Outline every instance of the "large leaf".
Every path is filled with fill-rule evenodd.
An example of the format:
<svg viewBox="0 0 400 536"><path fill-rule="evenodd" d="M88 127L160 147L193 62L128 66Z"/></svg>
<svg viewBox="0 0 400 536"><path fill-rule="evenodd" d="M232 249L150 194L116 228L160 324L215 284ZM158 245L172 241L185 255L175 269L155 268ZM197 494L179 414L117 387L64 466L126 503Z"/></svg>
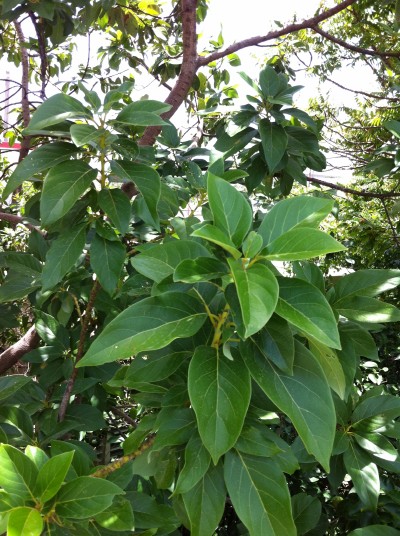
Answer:
<svg viewBox="0 0 400 536"><path fill-rule="evenodd" d="M400 284L400 270L372 269L367 270L360 270L342 277L335 285L335 305L339 305L342 299L356 296L365 296L372 297L396 287Z"/></svg>
<svg viewBox="0 0 400 536"><path fill-rule="evenodd" d="M333 312L329 304L322 293L315 287L306 281L294 278L288 278L278 277L279 287L279 298L276 309L276 313L280 316L284 318L299 329L308 336L321 342L329 347L341 349L340 340L336 319Z"/></svg>
<svg viewBox="0 0 400 536"><path fill-rule="evenodd" d="M43 268L42 279L42 287L44 291L48 290L52 288L61 281L64 276L74 265L82 253L85 244L86 234L86 225L79 225L61 234L52 244L46 255L46 261Z"/></svg>
<svg viewBox="0 0 400 536"><path fill-rule="evenodd" d="M42 517L37 509L28 507L19 507L12 510L9 515L7 526L7 536L40 536L42 533L44 523Z"/></svg>
<svg viewBox="0 0 400 536"><path fill-rule="evenodd" d="M288 144L288 137L284 128L280 125L273 123L266 119L261 119L259 123L259 129L264 155L269 169L269 173L272 174L284 155Z"/></svg>
<svg viewBox="0 0 400 536"><path fill-rule="evenodd" d="M74 455L74 451L70 451L50 458L42 467L39 472L36 482L35 489L35 495L40 501L42 503L46 502L56 495L63 483L71 464Z"/></svg>
<svg viewBox="0 0 400 536"><path fill-rule="evenodd" d="M351 442L350 448L344 452L344 462L347 473L351 476L354 487L358 496L368 509L375 510L377 506L380 489L380 484L379 473L376 465L367 454Z"/></svg>
<svg viewBox="0 0 400 536"><path fill-rule="evenodd" d="M244 365L240 355L236 354L233 360L228 360L221 351L211 347L202 346L197 348L190 363L188 377L188 386L191 403L196 415L200 435L204 445L210 453L215 465L219 458L235 444L240 434L250 401L251 391L250 376Z"/></svg>
<svg viewBox="0 0 400 536"><path fill-rule="evenodd" d="M170 292L162 295L142 300L130 306L109 323L90 347L83 359L79 362L77 366L91 366L126 358L143 351L155 350L164 347L177 338L183 338L192 336L201 328L207 316L201 309L197 300L189 295L181 293Z"/></svg>
<svg viewBox="0 0 400 536"><path fill-rule="evenodd" d="M347 249L328 234L317 229L309 228L294 228L275 239L263 252L267 259L272 260L291 261L307 259L329 253L341 251Z"/></svg>
<svg viewBox="0 0 400 536"><path fill-rule="evenodd" d="M207 186L209 202L213 217L215 226L223 231L237 247L240 247L252 224L252 213L251 206L242 194L226 181L209 173L208 177Z"/></svg>
<svg viewBox="0 0 400 536"><path fill-rule="evenodd" d="M23 132L27 134L34 134L47 127L60 123L64 120L68 119L91 118L91 112L76 99L63 93L60 93L48 98L32 115L29 125Z"/></svg>
<svg viewBox="0 0 400 536"><path fill-rule="evenodd" d="M400 309L388 303L383 302L378 299L365 296L351 296L342 299L334 304L333 305L337 312L350 320L367 323L374 323L395 322L400 320Z"/></svg>
<svg viewBox="0 0 400 536"><path fill-rule="evenodd" d="M192 232L192 236L199 237L209 241L216 244L227 251L236 259L241 257L240 251L236 248L234 243L230 240L229 236L216 226L209 224L205 224Z"/></svg>
<svg viewBox="0 0 400 536"><path fill-rule="evenodd" d="M116 122L135 126L161 126L169 124L160 118L160 114L167 112L171 107L171 105L153 100L142 100L130 104L124 107L122 111L117 116L115 120Z"/></svg>
<svg viewBox="0 0 400 536"><path fill-rule="evenodd" d="M22 375L7 375L9 376L0 377L0 401L4 400L10 396L14 394L20 389L33 380L30 377Z"/></svg>
<svg viewBox="0 0 400 536"><path fill-rule="evenodd" d="M91 125L83 124L73 124L70 129L71 137L72 140L77 147L80 147L94 141L98 141L101 137L105 135L104 131L98 129Z"/></svg>
<svg viewBox="0 0 400 536"><path fill-rule="evenodd" d="M100 208L104 211L114 225L123 236L128 230L131 217L131 204L126 194L121 190L116 188L110 189L105 188L99 192L98 200Z"/></svg>
<svg viewBox="0 0 400 536"><path fill-rule="evenodd" d="M209 251L202 245L192 240L171 240L162 244L157 244L150 248L146 249L140 254L135 256L131 261L134 268L140 273L150 279L158 283L170 275L174 273L176 267L183 261L189 259L196 259L199 257L211 257Z"/></svg>
<svg viewBox="0 0 400 536"><path fill-rule="evenodd" d="M82 476L68 482L62 487L56 498L56 513L62 517L76 519L82 519L89 518L103 511L110 506L115 496L123 493L123 490L111 482L104 479L86 476Z"/></svg>
<svg viewBox="0 0 400 536"><path fill-rule="evenodd" d="M329 386L324 375L323 371L313 355L301 343L296 343L295 359L293 369L293 375L286 374L277 369L263 354L254 342L247 341L240 344L240 350L253 378L275 405L291 419L308 452L313 455L328 471L334 441L336 422L336 415Z"/></svg>
<svg viewBox="0 0 400 536"><path fill-rule="evenodd" d="M0 252L0 265L11 269L13 273L17 272L24 275L33 277L37 277L41 274L42 270L42 266L38 259L31 254L22 252L12 251L6 252Z"/></svg>
<svg viewBox="0 0 400 536"><path fill-rule="evenodd" d="M367 397L361 400L354 410L351 419L354 428L358 430L364 430L370 432L379 428L400 416L400 398L389 394L381 394L379 395Z"/></svg>
<svg viewBox="0 0 400 536"><path fill-rule="evenodd" d="M366 329L355 323L351 322L341 323L339 325L340 336L350 341L358 355L369 358L370 359L376 361L378 360L378 350L375 342L371 334Z"/></svg>
<svg viewBox="0 0 400 536"><path fill-rule="evenodd" d="M277 72L273 67L268 65L260 72L259 79L260 84L263 95L267 98L269 97L273 97L282 90L282 80L279 76Z"/></svg>
<svg viewBox="0 0 400 536"><path fill-rule="evenodd" d="M216 467L212 466L200 481L189 491L183 494L183 500L190 523L190 532L191 536L213 536L223 514L225 506L226 494L221 464Z"/></svg>
<svg viewBox="0 0 400 536"><path fill-rule="evenodd" d="M292 516L290 496L285 477L273 459L246 455L235 450L231 450L225 457L224 476L229 495L236 512L249 531L250 536L296 536L296 530Z"/></svg>
<svg viewBox="0 0 400 536"><path fill-rule="evenodd" d="M32 461L19 450L10 445L0 444L0 486L7 492L11 494L17 495L25 499L32 499L33 495L32 493L36 480L38 472L36 467Z"/></svg>
<svg viewBox="0 0 400 536"><path fill-rule="evenodd" d="M92 182L96 177L97 171L84 162L79 160L75 160L61 163L52 168L45 177L40 204L40 211L43 226L48 226L61 218L73 207L76 202L90 186Z"/></svg>
<svg viewBox="0 0 400 536"><path fill-rule="evenodd" d="M317 227L320 222L329 214L333 206L333 201L327 199L307 196L298 196L293 198L283 200L274 205L264 218L257 232L262 236L265 245L269 245L281 235L297 227Z"/></svg>
<svg viewBox="0 0 400 536"><path fill-rule="evenodd" d="M39 147L27 155L17 166L9 178L2 195L4 200L17 188L25 181L30 180L35 174L54 166L69 159L71 155L77 152L77 148L72 144L64 142L53 142Z"/></svg>
<svg viewBox="0 0 400 536"><path fill-rule="evenodd" d="M248 267L244 265L241 259L236 260L227 259L232 273L240 305L243 323L245 327L244 337L246 338L256 333L263 328L273 314L278 300L279 288L277 280L273 273L264 265L259 262Z"/></svg>
<svg viewBox="0 0 400 536"><path fill-rule="evenodd" d="M144 164L135 163L128 160L113 160L111 163L111 169L117 176L124 180L134 182L137 188L143 197L144 202L148 213L146 222L158 229L159 227L159 218L157 210L157 206L160 199L161 191L161 182L159 174L152 168Z"/></svg>
<svg viewBox="0 0 400 536"><path fill-rule="evenodd" d="M115 291L119 280L126 256L126 249L120 241L110 241L96 234L90 246L90 263L102 287L108 294L112 295Z"/></svg>

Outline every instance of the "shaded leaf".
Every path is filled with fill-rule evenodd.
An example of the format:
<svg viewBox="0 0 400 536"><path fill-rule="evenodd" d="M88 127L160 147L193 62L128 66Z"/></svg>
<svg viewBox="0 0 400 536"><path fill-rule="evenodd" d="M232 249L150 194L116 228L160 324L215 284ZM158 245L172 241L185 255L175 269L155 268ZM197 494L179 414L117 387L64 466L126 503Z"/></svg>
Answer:
<svg viewBox="0 0 400 536"><path fill-rule="evenodd" d="M128 231L131 217L131 204L126 194L117 188L111 189L105 189L100 190L98 197L99 207L105 212L119 232L123 235Z"/></svg>
<svg viewBox="0 0 400 536"><path fill-rule="evenodd" d="M377 506L380 489L380 484L379 473L376 465L371 459L371 458L355 445L353 443L343 456L347 473L351 476L355 490L360 499L368 509L375 510Z"/></svg>
<svg viewBox="0 0 400 536"><path fill-rule="evenodd" d="M90 246L90 264L98 279L102 287L108 294L112 295L115 291L120 278L126 255L126 251L124 245L119 241L113 241L107 240L96 234Z"/></svg>
<svg viewBox="0 0 400 536"><path fill-rule="evenodd" d="M273 123L266 119L261 119L259 123L259 129L264 155L269 169L269 173L272 174L284 155L288 144L288 138L285 129L280 125Z"/></svg>

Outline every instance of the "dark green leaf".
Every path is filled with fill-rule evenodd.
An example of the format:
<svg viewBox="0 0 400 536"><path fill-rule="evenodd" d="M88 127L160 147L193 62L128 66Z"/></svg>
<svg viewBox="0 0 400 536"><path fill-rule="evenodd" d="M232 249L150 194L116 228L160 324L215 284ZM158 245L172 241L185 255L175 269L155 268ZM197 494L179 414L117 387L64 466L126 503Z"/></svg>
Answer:
<svg viewBox="0 0 400 536"><path fill-rule="evenodd" d="M126 531L133 532L135 528L134 517L132 507L129 501L121 497L117 497L111 506L101 513L96 515L95 519L98 524L109 531L119 532Z"/></svg>
<svg viewBox="0 0 400 536"><path fill-rule="evenodd" d="M288 374L292 374L294 355L294 339L288 323L277 315L273 315L265 327L257 334L252 337L252 339L266 359L270 360L279 368Z"/></svg>
<svg viewBox="0 0 400 536"><path fill-rule="evenodd" d="M37 277L41 274L42 270L42 266L38 259L32 255L28 253L20 252L15 252L12 251L8 252L0 252L0 266L7 267L11 269L14 274L16 272L33 277Z"/></svg>
<svg viewBox="0 0 400 536"><path fill-rule="evenodd" d="M339 325L339 330L341 337L344 336L346 340L350 341L358 355L369 358L374 361L378 361L378 350L371 334L366 329L355 323L351 322L341 323Z"/></svg>
<svg viewBox="0 0 400 536"><path fill-rule="evenodd" d="M98 141L104 135L104 131L99 130L92 125L80 124L73 124L70 129L71 137L72 140L77 147L80 147L94 141Z"/></svg>
<svg viewBox="0 0 400 536"><path fill-rule="evenodd" d="M180 281L188 283L196 283L202 281L207 281L222 277L222 276L227 275L228 271L226 264L214 258L206 257L198 257L195 259L191 259L183 260L176 268L173 277L175 281Z"/></svg>
<svg viewBox="0 0 400 536"><path fill-rule="evenodd" d="M400 270L370 269L372 270L360 270L342 277L335 286L335 306L340 304L343 299L347 299L356 296L364 296L373 297L381 293L392 289L396 287L400 284Z"/></svg>
<svg viewBox="0 0 400 536"><path fill-rule="evenodd" d="M26 128L24 132L29 135L36 134L37 130L42 130L47 127L60 123L66 119L71 119L90 118L92 114L88 109L81 104L78 100L63 93L60 93L48 98L32 115L28 128Z"/></svg>
<svg viewBox="0 0 400 536"><path fill-rule="evenodd" d="M261 71L259 77L259 81L262 93L265 98L274 97L282 89L281 85L282 83L280 78L278 74L273 67L268 65Z"/></svg>
<svg viewBox="0 0 400 536"><path fill-rule="evenodd" d="M264 154L271 176L284 155L288 144L288 138L285 129L281 126L266 119L261 119L259 125L259 130Z"/></svg>
<svg viewBox="0 0 400 536"><path fill-rule="evenodd" d="M300 536L307 533L316 526L321 515L322 507L320 501L315 497L308 495L305 493L299 493L291 497L292 502L293 516L297 530L298 535Z"/></svg>
<svg viewBox="0 0 400 536"><path fill-rule="evenodd" d="M359 446L370 453L377 457L387 461L392 462L396 460L398 456L398 452L391 442L386 437L379 433L370 433L360 432L360 434L355 433L354 437Z"/></svg>
<svg viewBox="0 0 400 536"><path fill-rule="evenodd" d="M112 223L123 236L128 231L131 217L131 204L126 194L119 189L115 188L113 189L104 189L99 192L98 200L100 208L103 210L110 219Z"/></svg>
<svg viewBox="0 0 400 536"><path fill-rule="evenodd" d="M344 453L344 461L347 473L351 476L355 490L360 499L368 509L375 510L377 506L380 489L380 484L379 473L376 464L372 462L371 457L365 453L355 445L351 444L350 448Z"/></svg>
<svg viewBox="0 0 400 536"><path fill-rule="evenodd" d="M361 400L354 410L351 419L354 429L363 430L370 432L379 428L385 424L400 416L400 398L387 394L383 395L369 396Z"/></svg>
<svg viewBox="0 0 400 536"><path fill-rule="evenodd" d="M113 295L117 287L126 256L126 249L120 241L109 241L96 234L90 246L90 264L98 279L102 287L108 294Z"/></svg>
<svg viewBox="0 0 400 536"><path fill-rule="evenodd" d="M352 297L344 298L332 305L338 313L351 320L367 323L374 323L395 322L400 320L400 310L393 305L381 301L377 299L363 296L354 296Z"/></svg>
<svg viewBox="0 0 400 536"><path fill-rule="evenodd" d="M309 344L309 348L319 363L324 372L329 385L337 393L340 398L345 399L346 389L346 378L342 366L335 350L316 340L312 340Z"/></svg>
<svg viewBox="0 0 400 536"><path fill-rule="evenodd" d="M32 381L30 377L22 375L10 375L6 376L0 377L0 401L4 400L10 396L14 394L20 389Z"/></svg>
<svg viewBox="0 0 400 536"><path fill-rule="evenodd" d="M236 259L241 258L241 253L236 249L235 245L225 233L217 227L213 225L209 224L205 224L191 233L191 236L199 237L209 241L216 244L227 251Z"/></svg>
<svg viewBox="0 0 400 536"><path fill-rule="evenodd" d="M400 536L400 531L397 530L386 525L372 525L357 529L349 533L348 536Z"/></svg>
<svg viewBox="0 0 400 536"><path fill-rule="evenodd" d="M185 449L185 463L180 473L175 487L174 494L185 493L192 489L206 473L210 465L211 458L209 453L204 446L200 438L197 433L191 437Z"/></svg>

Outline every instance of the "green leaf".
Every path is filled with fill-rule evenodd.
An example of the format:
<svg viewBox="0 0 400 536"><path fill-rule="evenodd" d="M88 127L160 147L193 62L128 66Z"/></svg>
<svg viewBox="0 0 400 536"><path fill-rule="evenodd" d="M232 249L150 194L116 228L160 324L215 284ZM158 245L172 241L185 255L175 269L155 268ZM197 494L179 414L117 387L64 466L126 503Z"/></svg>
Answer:
<svg viewBox="0 0 400 536"><path fill-rule="evenodd" d="M305 334L313 339L321 342L329 347L340 349L341 347L337 324L334 314L329 304L322 293L315 287L307 282L299 279L278 277L279 287L279 299L276 308L276 313L288 321L299 329Z"/></svg>
<svg viewBox="0 0 400 536"><path fill-rule="evenodd" d="M0 265L11 269L14 274L16 272L33 277L37 277L41 274L42 270L42 266L38 259L32 255L28 253L12 251L7 252L0 252Z"/></svg>
<svg viewBox="0 0 400 536"><path fill-rule="evenodd" d="M312 130L314 134L318 134L318 127L315 121L305 112L296 108L286 108L282 110L283 114L292 116L308 126Z"/></svg>
<svg viewBox="0 0 400 536"><path fill-rule="evenodd" d="M77 148L72 144L64 142L55 142L43 145L30 152L17 166L9 178L2 194L2 198L5 199L17 188L25 181L30 180L36 174L51 167L53 167L59 163L69 159L71 155L77 152Z"/></svg>
<svg viewBox="0 0 400 536"><path fill-rule="evenodd" d="M93 141L97 141L104 135L104 131L99 130L92 125L82 124L73 124L70 129L71 137L74 144L78 147L88 144Z"/></svg>
<svg viewBox="0 0 400 536"><path fill-rule="evenodd" d="M277 315L273 315L264 328L257 334L252 337L252 339L266 359L271 360L273 364L288 374L292 374L294 355L294 338L288 323Z"/></svg>
<svg viewBox="0 0 400 536"><path fill-rule="evenodd" d="M244 265L241 259L235 260L229 258L228 261L233 277L240 305L243 323L245 327L244 337L246 338L256 333L263 328L273 314L278 300L279 288L276 278L272 272L264 265L259 262L248 267Z"/></svg>
<svg viewBox="0 0 400 536"><path fill-rule="evenodd" d="M29 125L24 131L25 134L31 135L35 134L38 130L42 130L47 127L58 124L67 119L71 119L90 118L92 115L88 108L84 107L78 100L63 93L59 93L49 98L42 104L38 108L32 115Z"/></svg>
<svg viewBox="0 0 400 536"><path fill-rule="evenodd" d="M380 395L374 396L370 396L361 400L354 410L351 419L354 429L359 430L364 430L370 432L380 428L394 419L400 417L400 398L388 394Z"/></svg>
<svg viewBox="0 0 400 536"><path fill-rule="evenodd" d="M367 323L374 323L395 322L400 320L400 310L393 305L381 301L377 299L363 296L354 296L341 299L340 301L332 305L338 313L351 320Z"/></svg>
<svg viewBox="0 0 400 536"><path fill-rule="evenodd" d="M124 107L122 111L118 115L115 120L117 122L137 126L158 126L169 125L165 121L160 118L160 114L167 112L171 109L171 105L165 103L152 100L142 100L130 104Z"/></svg>
<svg viewBox="0 0 400 536"><path fill-rule="evenodd" d="M96 234L90 246L90 264L98 279L102 287L108 294L113 295L116 289L122 270L126 256L126 249L120 241L109 241Z"/></svg>
<svg viewBox="0 0 400 536"><path fill-rule="evenodd" d="M260 73L259 77L259 81L263 96L267 98L269 97L273 97L282 90L281 84L282 83L280 78L274 68L270 66L266 66Z"/></svg>
<svg viewBox="0 0 400 536"><path fill-rule="evenodd" d="M346 378L340 361L335 351L327 346L316 340L312 340L309 344L309 348L318 361L324 372L329 385L338 395L341 399L345 400L346 388Z"/></svg>
<svg viewBox="0 0 400 536"><path fill-rule="evenodd" d="M360 270L342 277L335 285L335 306L339 304L342 300L357 296L364 296L373 297L381 293L392 289L396 287L400 284L400 270L370 269L372 270Z"/></svg>
<svg viewBox="0 0 400 536"><path fill-rule="evenodd" d="M296 526L298 535L300 536L307 533L317 525L320 517L322 509L321 502L315 497L308 495L305 493L299 493L291 497L294 521Z"/></svg>
<svg viewBox="0 0 400 536"><path fill-rule="evenodd" d="M400 122L392 119L384 122L383 123L383 127L386 129L397 138L400 138ZM396 12L398 15L400 9L398 6L398 2L396 2ZM396 20L397 24L400 21Z"/></svg>
<svg viewBox="0 0 400 536"><path fill-rule="evenodd" d="M355 323L351 322L341 322L339 325L339 330L342 338L344 336L346 340L350 341L358 355L368 358L374 361L378 361L378 350L375 342L371 334L366 329Z"/></svg>
<svg viewBox="0 0 400 536"><path fill-rule="evenodd" d="M61 163L51 168L44 180L42 194L40 204L40 211L43 226L49 226L67 214L69 211L90 186L92 182L97 176L97 171L84 162L76 160Z"/></svg>
<svg viewBox="0 0 400 536"><path fill-rule="evenodd" d="M119 532L120 531L129 531L129 534L133 532L135 528L134 517L132 507L129 501L121 497L117 497L117 500L113 502L113 504L101 513L95 516L95 521L102 527L111 531Z"/></svg>
<svg viewBox="0 0 400 536"><path fill-rule="evenodd" d="M262 248L263 244L262 237L254 231L250 231L245 240L242 247L244 257L249 258L253 258L259 253Z"/></svg>
<svg viewBox="0 0 400 536"><path fill-rule="evenodd" d="M159 174L152 168L144 164L140 164L125 160L113 160L111 163L111 169L119 178L133 182L143 197L144 202L147 209L148 215L146 223L153 225L157 230L159 227L159 218L157 210L157 206L160 199L161 191L161 182Z"/></svg>
<svg viewBox="0 0 400 536"><path fill-rule="evenodd" d="M360 447L372 454L378 458L392 462L396 460L398 456L398 452L391 442L386 437L379 433L370 433L360 432L360 434L355 433L353 436Z"/></svg>
<svg viewBox="0 0 400 536"><path fill-rule="evenodd" d="M10 375L6 376L0 377L0 401L4 400L10 396L13 395L20 389L33 381L30 377L22 375Z"/></svg>
<svg viewBox="0 0 400 536"><path fill-rule="evenodd" d="M207 281L220 278L228 273L228 270L226 264L214 258L206 257L198 257L195 259L191 259L183 260L176 268L173 277L174 281L180 281L188 283L196 283L202 281Z"/></svg>
<svg viewBox="0 0 400 536"><path fill-rule="evenodd" d="M86 354L76 366L91 366L126 358L143 351L155 350L166 346L175 339L193 336L202 327L207 315L200 309L198 301L189 295L181 293L170 292L159 296L144 299L128 307L107 325L99 336L90 347Z"/></svg>
<svg viewBox="0 0 400 536"><path fill-rule="evenodd" d="M25 499L32 499L32 493L36 480L38 472L33 462L19 450L9 445L0 444L0 464L1 468L0 475L0 486L7 492L11 494L17 495Z"/></svg>
<svg viewBox="0 0 400 536"><path fill-rule="evenodd" d="M213 225L209 224L204 224L191 233L191 236L198 237L202 238L216 244L227 251L236 259L241 258L241 253L236 249L235 245L226 234L217 227Z"/></svg>
<svg viewBox="0 0 400 536"><path fill-rule="evenodd" d="M322 220L329 214L333 206L333 201L328 199L306 196L298 196L293 198L283 200L274 205L261 222L258 232L262 237L265 245L268 245L285 233L297 227L317 227Z"/></svg>
<svg viewBox="0 0 400 536"><path fill-rule="evenodd" d="M277 435L269 429L266 425L258 423L252 423L251 427L245 425L235 445L235 449L245 454L269 458L275 456L276 454L284 452L275 441Z"/></svg>
<svg viewBox="0 0 400 536"><path fill-rule="evenodd" d="M57 514L61 517L76 519L82 519L89 518L103 511L110 506L115 496L124 493L121 489L113 483L104 479L86 476L82 476L68 482L62 487L56 498L55 508Z"/></svg>
<svg viewBox="0 0 400 536"><path fill-rule="evenodd" d="M315 358L304 346L297 342L293 370L293 375L288 375L276 369L270 361L266 359L254 342L247 341L241 343L240 350L253 378L273 403L291 419L308 452L313 455L328 471L334 441L336 422L336 415L330 390L322 370Z"/></svg>
<svg viewBox="0 0 400 536"><path fill-rule="evenodd" d="M86 235L86 225L80 225L74 227L66 232L63 232L52 244L46 255L46 261L44 266L42 276L42 285L43 291L49 290L59 283L67 272L75 265L81 254L85 245Z"/></svg>
<svg viewBox="0 0 400 536"><path fill-rule="evenodd" d="M198 243L192 240L171 240L162 244L157 244L145 250L131 260L132 266L141 274L158 283L173 273L179 264L183 261L189 259L196 259L199 257L210 257L211 255L205 247Z"/></svg>
<svg viewBox="0 0 400 536"><path fill-rule="evenodd" d="M34 508L24 507L19 507L12 510L9 515L7 527L7 536L39 536L42 534L43 526L43 520L38 510Z"/></svg>
<svg viewBox="0 0 400 536"><path fill-rule="evenodd" d="M259 129L264 155L269 169L269 173L272 174L284 155L287 147L288 141L287 133L283 127L266 119L261 119L259 123Z"/></svg>
<svg viewBox="0 0 400 536"><path fill-rule="evenodd" d="M329 235L317 229L307 228L294 228L280 236L268 245L263 254L267 259L272 260L291 261L308 259L329 253L341 251L345 250L346 248Z"/></svg>
<svg viewBox="0 0 400 536"><path fill-rule="evenodd" d="M219 458L235 444L240 434L250 401L251 391L250 375L244 366L240 355L236 354L233 360L228 360L221 352L211 347L197 347L189 366L188 379L188 387L191 404L195 412L198 424L199 433L204 445L210 453L215 465Z"/></svg>
<svg viewBox="0 0 400 536"><path fill-rule="evenodd" d="M242 194L226 181L209 173L208 175L207 186L209 202L213 217L215 226L224 232L237 247L240 247L252 224L252 210L250 205Z"/></svg>
<svg viewBox="0 0 400 536"><path fill-rule="evenodd" d="M352 480L356 492L360 499L364 504L367 509L376 510L380 489L380 484L379 473L376 465L371 459L371 457L366 454L355 445L353 443L348 450L346 450L343 456L345 467Z"/></svg>
<svg viewBox="0 0 400 536"><path fill-rule="evenodd" d="M397 530L386 525L372 525L357 529L349 533L348 536L400 536L400 531Z"/></svg>
<svg viewBox="0 0 400 536"><path fill-rule="evenodd" d="M49 459L40 470L36 482L34 493L41 503L45 503L46 502L55 496L61 487L64 481L71 464L74 455L74 451L63 453Z"/></svg>
<svg viewBox="0 0 400 536"><path fill-rule="evenodd" d="M15 274L7 274L7 275L0 287L0 303L8 302L21 299L33 292L41 286L38 278L33 278L30 276L24 276L21 274L17 273Z"/></svg>
<svg viewBox="0 0 400 536"><path fill-rule="evenodd" d="M179 474L174 490L174 494L185 493L192 489L206 473L210 465L211 458L209 453L202 443L201 438L196 434L191 437L185 448L185 462L183 467Z"/></svg>
<svg viewBox="0 0 400 536"><path fill-rule="evenodd" d="M225 506L226 494L221 464L215 467L211 466L210 468L201 480L189 491L183 494L183 500L190 523L190 531L191 536L213 536L223 514Z"/></svg>
<svg viewBox="0 0 400 536"><path fill-rule="evenodd" d="M237 451L233 450L226 454L225 459L224 476L230 498L237 514L248 530L251 536L296 536L296 530L292 516L290 496L284 475L272 459L257 457L243 454Z"/></svg>
<svg viewBox="0 0 400 536"><path fill-rule="evenodd" d="M100 207L110 219L112 223L122 235L126 234L129 228L131 216L131 204L126 194L119 189L115 188L113 189L103 189L99 192L98 199L99 205Z"/></svg>

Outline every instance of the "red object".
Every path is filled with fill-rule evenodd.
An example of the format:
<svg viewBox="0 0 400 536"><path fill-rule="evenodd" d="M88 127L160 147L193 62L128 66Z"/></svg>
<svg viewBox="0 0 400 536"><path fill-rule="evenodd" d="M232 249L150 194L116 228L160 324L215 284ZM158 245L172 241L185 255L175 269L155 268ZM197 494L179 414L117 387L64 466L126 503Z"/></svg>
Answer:
<svg viewBox="0 0 400 536"><path fill-rule="evenodd" d="M20 150L21 146L21 144L19 143L14 143L14 144L11 148L8 142L0 142L0 149L1 149Z"/></svg>

